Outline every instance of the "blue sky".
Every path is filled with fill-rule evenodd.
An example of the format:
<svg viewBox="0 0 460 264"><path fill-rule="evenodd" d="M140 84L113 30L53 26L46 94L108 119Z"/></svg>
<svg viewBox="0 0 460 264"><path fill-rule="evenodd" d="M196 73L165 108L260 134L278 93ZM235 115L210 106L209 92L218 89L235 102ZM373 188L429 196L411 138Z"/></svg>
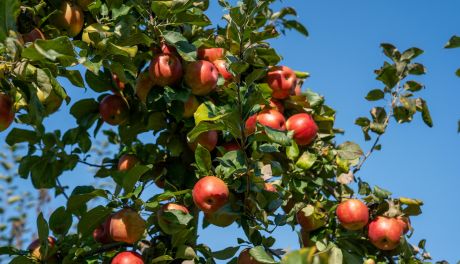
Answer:
<svg viewBox="0 0 460 264"><path fill-rule="evenodd" d="M456 193L460 183L457 151L460 147L460 136L457 132L457 121L460 117L459 97L460 79L453 74L460 65L460 50L446 50L442 48L452 34L460 34L460 17L458 13L460 2L453 0L436 1L396 0L378 1L338 0L318 1L285 1L281 4L297 8L300 21L304 23L310 32L310 37L306 38L295 32L288 32L287 36L272 42L284 59L282 63L294 69L308 71L312 77L303 85L324 95L328 104L337 110L336 126L346 130L346 134L337 138L338 143L348 140L356 141L366 150L371 146L363 140L360 128L354 125L354 119L359 116L366 116L373 105L363 98L370 89L382 88L379 82L375 80L373 70L379 68L385 59L379 46L383 42L394 43L401 51L414 45L426 51L418 60L428 68L428 74L418 79L426 85L426 89L420 93L428 102L434 122L434 128L425 127L418 114L411 124L398 125L392 122L382 141L383 148L381 152L375 152L358 175L367 181L392 191L396 197L401 196L421 199L425 202L422 215L411 219L416 232L410 241L417 243L419 239L426 238L428 249L435 260L459 261L460 254L456 252L460 230L458 226L459 208ZM236 244L236 236L244 237L243 231L232 228L210 228L201 232L200 241L211 245L216 250ZM46 121L49 130L76 126L73 118L68 118L68 108L63 107L57 115ZM275 236L278 240L276 247L297 248L297 237L289 228L279 229ZM83 182L90 182L92 175L83 167L63 176L62 181L71 186ZM92 92L77 88L63 82L74 102L80 98L93 96ZM216 23L222 12L215 1L211 1L211 16ZM62 199L56 199L52 205L62 204ZM8 133L4 132L0 136L3 140ZM152 194L158 191L152 188Z"/></svg>

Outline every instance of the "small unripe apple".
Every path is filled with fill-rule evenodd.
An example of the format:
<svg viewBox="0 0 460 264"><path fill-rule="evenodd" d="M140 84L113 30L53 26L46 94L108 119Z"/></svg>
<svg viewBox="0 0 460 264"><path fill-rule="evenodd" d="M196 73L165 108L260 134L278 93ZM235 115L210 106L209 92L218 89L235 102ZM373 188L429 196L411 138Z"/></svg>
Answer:
<svg viewBox="0 0 460 264"><path fill-rule="evenodd" d="M140 216L138 212L128 208L125 208L112 215L110 222L110 235L113 240L119 242L123 242L127 243L132 244L136 242L141 239L144 234L146 226L145 220Z"/></svg>
<svg viewBox="0 0 460 264"><path fill-rule="evenodd" d="M126 251L118 253L113 259L112 258L111 264L144 264L144 262L141 255L136 252L130 251Z"/></svg>
<svg viewBox="0 0 460 264"><path fill-rule="evenodd" d="M40 251L40 240L38 239L34 240L28 247L28 249L31 253L31 255L34 259L42 261L46 261L51 263L55 263L55 259L53 255L49 255L50 251L55 247L56 243L56 239L50 236L49 238L48 236L48 256L42 256L41 252Z"/></svg>
<svg viewBox="0 0 460 264"><path fill-rule="evenodd" d="M219 73L226 81L226 83L231 82L234 77L228 70L229 67L227 61L219 59L220 60L215 60L213 63L217 69Z"/></svg>
<svg viewBox="0 0 460 264"><path fill-rule="evenodd" d="M22 40L23 38L24 43L31 42L33 42L38 39L42 39L42 40L46 39L44 35L40 29L36 28L33 28L29 33L25 34L22 35Z"/></svg>
<svg viewBox="0 0 460 264"><path fill-rule="evenodd" d="M348 200L341 202L338 206L336 210L336 214L340 223L345 229L350 230L357 230L361 229L366 226L369 220L369 210L367 206L361 201L356 199L348 199Z"/></svg>
<svg viewBox="0 0 460 264"><path fill-rule="evenodd" d="M200 134L193 142L189 142L188 144L191 150L195 151L199 143L201 145L209 151L210 151L214 150L217 144L218 140L218 136L217 131L211 130L212 131L207 131Z"/></svg>
<svg viewBox="0 0 460 264"><path fill-rule="evenodd" d="M405 216L400 216L396 217L396 219L399 223L401 226L403 230L403 234L407 234L411 227L411 225L410 218Z"/></svg>
<svg viewBox="0 0 460 264"><path fill-rule="evenodd" d="M184 104L184 111L183 116L184 118L188 118L193 117L193 116L195 112L198 108L200 104L196 97L195 96L191 94L187 100Z"/></svg>
<svg viewBox="0 0 460 264"><path fill-rule="evenodd" d="M178 83L183 75L183 68L179 58L172 54L159 54L152 59L149 70L150 76L154 83L160 86L170 86Z"/></svg>
<svg viewBox="0 0 460 264"><path fill-rule="evenodd" d="M13 102L10 96L7 95L3 93L0 93L0 131L4 131L5 130L10 126L14 119L15 115L15 113L13 107Z"/></svg>
<svg viewBox="0 0 460 264"><path fill-rule="evenodd" d="M392 250L399 246L401 236L403 235L403 229L401 225L395 218L391 218L379 216L377 218L371 221L368 227L368 237L371 243L376 247L382 250Z"/></svg>
<svg viewBox="0 0 460 264"><path fill-rule="evenodd" d="M200 60L204 60L208 61L213 62L224 57L224 54L225 52L223 48L199 48L197 51L197 58Z"/></svg>
<svg viewBox="0 0 460 264"><path fill-rule="evenodd" d="M67 1L63 1L60 8L61 13L57 15L55 23L56 26L66 31L66 32L69 37L73 37L79 34L83 27L84 21L84 15L82 10L79 6Z"/></svg>
<svg viewBox="0 0 460 264"><path fill-rule="evenodd" d="M139 161L139 160L135 155L129 154L125 154L120 157L118 164L118 166L117 166L119 171L127 171L136 165Z"/></svg>
<svg viewBox="0 0 460 264"><path fill-rule="evenodd" d="M272 97L276 99L286 99L291 93L297 83L297 79L294 71L286 66L276 66L271 68L268 72L266 77L267 83L272 90Z"/></svg>
<svg viewBox="0 0 460 264"><path fill-rule="evenodd" d="M249 248L242 250L237 260L237 264L260 264L255 258L250 255L250 250Z"/></svg>
<svg viewBox="0 0 460 264"><path fill-rule="evenodd" d="M292 116L287 120L286 125L287 130L295 131L293 137L298 145L302 146L310 144L314 140L316 136L318 131L318 127L313 119L309 114L305 113L299 113L301 114L296 114Z"/></svg>
<svg viewBox="0 0 460 264"><path fill-rule="evenodd" d="M257 122L263 125L274 129L283 131L286 130L286 122L284 116L278 111L274 109L267 109L260 112L257 116Z"/></svg>
<svg viewBox="0 0 460 264"><path fill-rule="evenodd" d="M102 224L93 231L93 236L94 240L98 242L103 244L107 244L113 242L112 238L110 236L110 227L111 217L109 216L104 222L103 224Z"/></svg>
<svg viewBox="0 0 460 264"><path fill-rule="evenodd" d="M204 96L210 93L216 88L218 80L218 71L214 65L211 62L203 60L199 60L187 64L186 67L184 80L188 87L190 87L194 95Z"/></svg>
<svg viewBox="0 0 460 264"><path fill-rule="evenodd" d="M107 95L100 103L99 110L102 120L106 122L111 125L118 125L123 123L128 120L129 114L129 109L127 104L121 96L117 95Z"/></svg>
<svg viewBox="0 0 460 264"><path fill-rule="evenodd" d="M217 211L228 202L229 196L229 190L226 183L222 180L214 176L207 176L200 179L194 186L192 192L193 199L196 206L206 213L212 213Z"/></svg>

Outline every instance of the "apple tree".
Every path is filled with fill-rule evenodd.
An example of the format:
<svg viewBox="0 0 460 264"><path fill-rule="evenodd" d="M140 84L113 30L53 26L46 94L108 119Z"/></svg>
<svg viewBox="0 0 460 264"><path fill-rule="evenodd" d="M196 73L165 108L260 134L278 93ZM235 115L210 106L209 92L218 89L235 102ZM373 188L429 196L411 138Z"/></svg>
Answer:
<svg viewBox="0 0 460 264"><path fill-rule="evenodd" d="M422 201L404 197L393 197L389 191L369 184L359 173L369 156L382 148L378 141L391 123L410 122L418 112L427 126L433 126L427 103L416 94L425 87L415 78L425 73L425 66L414 61L423 51L414 47L401 52L389 43L380 45L388 59L375 73L382 87L370 91L365 98L378 104L370 110L370 115L357 118L355 123L362 128L365 140L374 140L371 149L365 154L358 144L349 141L336 142L335 135L344 131L334 126L335 112L317 92L301 89L310 76L307 72L280 64L282 57L269 43L291 30L307 36L309 31L296 19L296 10L287 6L274 10L274 0L210 1L203 0L1 0L0 5L0 129L4 130L14 123L6 138L7 145L28 147L18 162L18 177L29 179L36 189L54 190L55 195L65 197L66 203L54 210L50 216L40 213L36 221L37 240L26 248L7 246L0 248L0 254L9 255L12 263L213 263L220 260L230 263L421 263L430 258L423 239L415 246L408 240L413 231L409 218L421 214ZM245 233L232 247L221 249L197 241L199 225L202 221L205 233L208 225L224 227L234 224ZM60 177L78 166L94 166L94 179L104 178L115 182L114 189L85 184L70 191ZM63 103L71 104L69 118L75 119L77 126L48 132L42 120L51 119ZM276 247L276 241L271 235L280 226L292 226L292 236L299 237L299 250L287 252ZM90 162L90 154L96 138L104 138L117 153L105 155L98 163ZM91 91L77 101L72 101L62 84L63 77L74 85ZM219 5L223 12L223 25L213 25L206 12L209 4ZM146 133L155 136L153 143L142 140L140 135ZM161 191L153 194L148 190L153 184Z"/></svg>

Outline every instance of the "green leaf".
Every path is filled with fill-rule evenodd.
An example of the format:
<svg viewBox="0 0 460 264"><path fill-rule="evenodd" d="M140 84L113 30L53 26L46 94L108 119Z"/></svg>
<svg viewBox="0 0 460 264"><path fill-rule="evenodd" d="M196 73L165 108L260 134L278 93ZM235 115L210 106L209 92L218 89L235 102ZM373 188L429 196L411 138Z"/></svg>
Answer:
<svg viewBox="0 0 460 264"><path fill-rule="evenodd" d="M252 248L251 248L249 252L250 254L257 262L267 264L273 264L277 262L266 252L263 246L257 246Z"/></svg>
<svg viewBox="0 0 460 264"><path fill-rule="evenodd" d="M188 41L181 33L174 31L165 31L163 35L164 39L169 43L173 45L177 50L179 54L184 60L189 61L195 61L196 59L196 47L188 42Z"/></svg>
<svg viewBox="0 0 460 264"><path fill-rule="evenodd" d="M422 116L422 119L427 126L432 127L433 125L433 123L426 101L420 98L419 97L416 101L417 106L417 110L421 112Z"/></svg>
<svg viewBox="0 0 460 264"><path fill-rule="evenodd" d="M77 186L73 191L67 203L67 208L72 212L74 212L79 209L83 207L89 201L93 199L98 197L107 198L107 194L105 190L97 189L91 186Z"/></svg>
<svg viewBox="0 0 460 264"><path fill-rule="evenodd" d="M313 263L313 260L316 249L315 250L313 246L308 248L303 248L299 250L292 251L285 255L281 261L281 264L309 264Z"/></svg>
<svg viewBox="0 0 460 264"><path fill-rule="evenodd" d="M386 199L391 196L392 193L388 191L377 186L374 186L373 192L375 196L382 199Z"/></svg>
<svg viewBox="0 0 460 264"><path fill-rule="evenodd" d="M76 70L72 70L64 69L62 75L65 76L74 86L78 87L85 88L85 84L84 83L83 78L80 71Z"/></svg>
<svg viewBox="0 0 460 264"><path fill-rule="evenodd" d="M264 126L264 130L266 134L271 141L275 143L277 143L283 146L290 146L292 141L293 131L286 132L277 130L266 126Z"/></svg>
<svg viewBox="0 0 460 264"><path fill-rule="evenodd" d="M96 74L91 71L87 70L85 73L85 79L88 84L89 87L94 91L100 93L109 90L112 86L112 81L104 72L100 71Z"/></svg>
<svg viewBox="0 0 460 264"><path fill-rule="evenodd" d="M379 80L386 85L390 89L394 87L399 81L400 80L398 76L397 70L395 66L387 63L385 63L385 64L381 69L377 71L378 75L376 79Z"/></svg>
<svg viewBox="0 0 460 264"><path fill-rule="evenodd" d="M40 252L43 256L47 256L48 250L48 245L49 227L47 222L44 218L42 213L40 213L37 218L37 227L40 244Z"/></svg>
<svg viewBox="0 0 460 264"><path fill-rule="evenodd" d="M224 249L218 251L212 252L213 259L214 258L221 260L225 260L228 259L232 257L236 254L240 247L241 246L236 246L238 247L228 247Z"/></svg>
<svg viewBox="0 0 460 264"><path fill-rule="evenodd" d="M209 151L200 144L199 143L195 151L195 158L196 164L198 168L203 174L208 174L211 170L211 155Z"/></svg>
<svg viewBox="0 0 460 264"><path fill-rule="evenodd" d="M161 212L163 213L157 215L158 217L158 222L161 228L165 233L170 235L175 234L185 229L189 223L193 220L193 216L189 214L179 210L168 210L168 211Z"/></svg>
<svg viewBox="0 0 460 264"><path fill-rule="evenodd" d="M456 36L452 36L448 42L446 43L445 48L456 48L460 47L460 37Z"/></svg>
<svg viewBox="0 0 460 264"><path fill-rule="evenodd" d="M339 145L337 151L338 156L343 159L348 160L354 160L359 158L364 154L362 150L359 145L353 142L348 141Z"/></svg>
<svg viewBox="0 0 460 264"><path fill-rule="evenodd" d="M424 53L424 51L416 47L412 47L403 52L401 56L400 60L410 60L414 59L420 55Z"/></svg>
<svg viewBox="0 0 460 264"><path fill-rule="evenodd" d="M307 37L309 36L308 30L306 29L304 25L303 25L299 22L295 20L289 20L283 22L284 27L288 29L293 29L300 33L301 34Z"/></svg>
<svg viewBox="0 0 460 264"><path fill-rule="evenodd" d="M63 235L67 234L67 233L70 228L72 224L72 216L70 212L65 209L65 207L61 206L54 211L50 217L49 223L50 227L50 228L55 234L59 234Z"/></svg>
<svg viewBox="0 0 460 264"><path fill-rule="evenodd" d="M17 31L16 28L16 24L17 18L20 12L20 1L18 0L4 0L0 1L0 42L3 42L6 38L7 37L10 30Z"/></svg>
<svg viewBox="0 0 460 264"><path fill-rule="evenodd" d="M152 165L143 165L139 163L136 164L136 165L127 171L119 172L114 172L113 177L114 181L121 186L122 186L125 191L126 194L130 193L134 190L135 185L139 180L141 176L151 169Z"/></svg>
<svg viewBox="0 0 460 264"><path fill-rule="evenodd" d="M39 138L39 137L35 131L28 130L16 128L13 128L9 133L6 138L6 143L11 146L16 145L14 144L25 142L29 142L30 144L34 144L38 142Z"/></svg>
<svg viewBox="0 0 460 264"><path fill-rule="evenodd" d="M84 237L92 233L99 225L101 223L112 213L112 209L101 205L100 205L96 207L83 214L78 224L78 232Z"/></svg>
<svg viewBox="0 0 460 264"><path fill-rule="evenodd" d="M9 262L9 264L35 264L36 262L29 258L24 256L18 256L16 257Z"/></svg>
<svg viewBox="0 0 460 264"><path fill-rule="evenodd" d="M400 53L395 46L389 43L382 43L381 46L385 55L389 58L393 60L399 60L399 59L401 55Z"/></svg>
<svg viewBox="0 0 460 264"><path fill-rule="evenodd" d="M71 66L77 62L76 56L73 45L68 37L63 36L48 40L42 40L40 39L36 40L34 44L24 49L22 53L22 57L35 61L49 60L53 62L59 62L64 67Z"/></svg>
<svg viewBox="0 0 460 264"><path fill-rule="evenodd" d="M94 123L99 117L99 103L95 101L95 100L91 98L92 99L84 99L77 102L71 107L70 112L75 118L78 124L82 127L87 128L91 127Z"/></svg>
<svg viewBox="0 0 460 264"><path fill-rule="evenodd" d="M424 85L415 81L407 81L404 85L404 89L408 90L412 92L415 92L420 90L424 88Z"/></svg>
<svg viewBox="0 0 460 264"><path fill-rule="evenodd" d="M383 91L379 89L374 89L369 92L365 98L366 99L369 101L376 101L384 98L385 95Z"/></svg>
<svg viewBox="0 0 460 264"><path fill-rule="evenodd" d="M299 159L297 160L296 165L298 167L304 169L302 170L307 170L311 168L317 159L316 155L312 153L305 151Z"/></svg>
<svg viewBox="0 0 460 264"><path fill-rule="evenodd" d="M299 155L300 154L298 146L295 141L293 142L292 142L291 146L286 147L286 155L290 160L294 161Z"/></svg>
<svg viewBox="0 0 460 264"><path fill-rule="evenodd" d="M324 100L324 98L320 95L317 93L316 93L309 89L306 90L305 94L309 103L311 107L315 107L320 105L323 104Z"/></svg>

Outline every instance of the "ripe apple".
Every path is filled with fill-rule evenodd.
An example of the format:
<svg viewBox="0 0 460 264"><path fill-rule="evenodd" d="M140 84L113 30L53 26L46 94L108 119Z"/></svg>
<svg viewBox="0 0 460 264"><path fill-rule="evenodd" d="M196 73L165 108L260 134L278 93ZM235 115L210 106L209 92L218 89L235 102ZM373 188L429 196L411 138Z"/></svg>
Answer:
<svg viewBox="0 0 460 264"><path fill-rule="evenodd" d="M256 128L257 118L257 114L254 114L247 119L245 123L245 133L247 136L253 134L255 132Z"/></svg>
<svg viewBox="0 0 460 264"><path fill-rule="evenodd" d="M3 93L0 93L0 131L4 131L5 130L10 126L14 119L15 115L15 113L13 107L13 102L10 96L7 95Z"/></svg>
<svg viewBox="0 0 460 264"><path fill-rule="evenodd" d="M150 76L151 75L147 72L142 72L144 73L140 73L136 81L136 85L135 90L137 96L140 100L144 105L147 101L148 95L151 90L154 86L154 83Z"/></svg>
<svg viewBox="0 0 460 264"><path fill-rule="evenodd" d="M357 230L361 229L366 226L369 220L369 210L367 206L361 201L357 199L351 199L344 201L339 204L336 210L336 214L340 223L345 229L350 230Z"/></svg>
<svg viewBox="0 0 460 264"><path fill-rule="evenodd" d="M264 186L264 190L268 191L269 192L277 192L276 186L270 183L265 183Z"/></svg>
<svg viewBox="0 0 460 264"><path fill-rule="evenodd" d="M194 62L188 63L186 66L185 75L184 79L186 84L191 88L192 94L201 96L205 96L211 92L216 88L218 80L218 71L214 65L211 62L203 60L199 60Z"/></svg>
<svg viewBox="0 0 460 264"><path fill-rule="evenodd" d="M81 7L84 11L88 11L88 5L90 4L95 0L77 0L77 5Z"/></svg>
<svg viewBox="0 0 460 264"><path fill-rule="evenodd" d="M411 225L410 218L409 218L405 216L399 216L395 218L399 223L401 226L403 230L403 234L407 234L411 227Z"/></svg>
<svg viewBox="0 0 460 264"><path fill-rule="evenodd" d="M139 160L135 155L129 154L125 154L120 157L118 164L118 170L121 171L127 171L136 165L139 161Z"/></svg>
<svg viewBox="0 0 460 264"><path fill-rule="evenodd" d="M178 57L172 54L166 54L162 53L154 57L151 62L149 70L150 76L154 83L160 86L170 86L175 84L179 82L183 75L183 68L181 63Z"/></svg>
<svg viewBox="0 0 460 264"><path fill-rule="evenodd" d="M80 33L83 27L84 21L84 15L82 9L77 5L75 5L71 2L67 1L63 1L60 8L60 13L57 15L55 23L56 23L56 26L66 31L67 35L70 37L74 37Z"/></svg>
<svg viewBox="0 0 460 264"><path fill-rule="evenodd" d="M275 66L270 69L267 74L267 83L272 90L272 97L276 99L286 99L291 93L291 92L295 87L297 81L295 73L293 70L285 66Z"/></svg>
<svg viewBox="0 0 460 264"><path fill-rule="evenodd" d="M283 131L286 130L286 122L284 116L278 111L274 109L267 109L260 112L257 116L257 122L263 125L274 129Z"/></svg>
<svg viewBox="0 0 460 264"><path fill-rule="evenodd" d="M213 62L224 57L224 54L225 52L223 48L199 48L197 51L197 58L200 60L204 60L208 61Z"/></svg>
<svg viewBox="0 0 460 264"><path fill-rule="evenodd" d="M42 256L41 252L40 251L40 243L39 239L34 240L28 247L28 249L31 253L31 255L34 259L42 261L46 261L48 263L56 263L53 261L56 261L53 255L55 254L50 254L55 246L56 244L56 239L50 236L49 238L48 236L48 256Z"/></svg>
<svg viewBox="0 0 460 264"><path fill-rule="evenodd" d="M119 242L123 242L132 244L136 242L141 239L144 234L146 226L146 222L136 211L126 208L119 211L113 215L110 219L110 235L113 240Z"/></svg>
<svg viewBox="0 0 460 264"><path fill-rule="evenodd" d="M111 264L144 264L144 262L141 255L136 252L130 251L126 251L118 253L113 259L112 258Z"/></svg>
<svg viewBox="0 0 460 264"><path fill-rule="evenodd" d="M259 262L253 258L250 254L250 250L249 248L242 250L237 260L237 264L260 264L260 262Z"/></svg>
<svg viewBox="0 0 460 264"><path fill-rule="evenodd" d="M325 215L312 205L307 205L306 207L300 210L296 213L296 219L299 225L307 232L309 232L317 229L325 225L326 223Z"/></svg>
<svg viewBox="0 0 460 264"><path fill-rule="evenodd" d="M191 150L195 151L199 143L201 145L209 151L212 151L216 147L218 139L218 135L216 131L212 130L211 131L207 131L202 133L198 136L194 142L189 142L188 144Z"/></svg>
<svg viewBox="0 0 460 264"><path fill-rule="evenodd" d="M108 217L104 222L103 224L102 224L93 231L93 236L94 240L98 242L103 244L107 244L113 242L112 238L110 236L110 229L111 217Z"/></svg>
<svg viewBox="0 0 460 264"><path fill-rule="evenodd" d="M196 97L195 96L191 94L187 100L184 104L184 111L183 116L184 118L188 118L193 117L193 116L195 112L198 108L200 104Z"/></svg>
<svg viewBox="0 0 460 264"><path fill-rule="evenodd" d="M302 95L302 91L300 83L297 82L297 83L294 89L291 94L292 95L298 96Z"/></svg>
<svg viewBox="0 0 460 264"><path fill-rule="evenodd" d="M218 210L228 202L229 196L229 190L225 182L219 178L212 176L205 176L198 181L194 186L192 191L192 195L195 205L199 208L205 213L212 213Z"/></svg>
<svg viewBox="0 0 460 264"><path fill-rule="evenodd" d="M382 250L393 250L399 245L401 236L403 235L403 229L400 223L395 218L391 218L379 216L377 218L371 221L368 227L368 237L371 243L376 247Z"/></svg>
<svg viewBox="0 0 460 264"><path fill-rule="evenodd" d="M22 40L23 38L24 43L31 42L33 42L38 39L42 39L42 40L46 39L44 35L40 29L36 28L34 28L28 33L22 35Z"/></svg>
<svg viewBox="0 0 460 264"><path fill-rule="evenodd" d="M129 116L129 109L127 104L121 96L117 95L107 95L100 103L99 110L102 120L106 122L111 125L118 125L126 122Z"/></svg>
<svg viewBox="0 0 460 264"><path fill-rule="evenodd" d="M229 67L227 61L219 59L220 60L217 60L213 61L214 66L215 66L222 77L226 80L226 84L231 81L234 77L228 70Z"/></svg>
<svg viewBox="0 0 460 264"><path fill-rule="evenodd" d="M287 129L295 131L293 137L297 144L302 146L310 144L314 140L316 136L318 131L318 127L315 122L309 114L305 113L299 113L301 114L296 114L287 119L286 125Z"/></svg>
<svg viewBox="0 0 460 264"><path fill-rule="evenodd" d="M176 210L181 212L185 214L189 214L190 213L188 209L184 206L179 204L172 203L168 203L168 204L163 205L159 211L158 210L157 217L158 223L161 228L165 233L170 234L171 229L175 229L174 225L172 225L171 221L164 217L164 213L168 211Z"/></svg>
<svg viewBox="0 0 460 264"><path fill-rule="evenodd" d="M175 54L173 55L177 54L177 49L173 46L166 44L168 43L162 42L161 45L161 49L162 53L167 54Z"/></svg>
<svg viewBox="0 0 460 264"><path fill-rule="evenodd" d="M39 100L43 106L45 110L45 115L49 115L56 112L60 107L62 105L63 99L53 90L49 91L51 92L46 92L40 89L37 89L37 94L36 94Z"/></svg>
<svg viewBox="0 0 460 264"><path fill-rule="evenodd" d="M235 142L229 142L222 145L222 146L227 152L229 151L240 150L240 146Z"/></svg>

